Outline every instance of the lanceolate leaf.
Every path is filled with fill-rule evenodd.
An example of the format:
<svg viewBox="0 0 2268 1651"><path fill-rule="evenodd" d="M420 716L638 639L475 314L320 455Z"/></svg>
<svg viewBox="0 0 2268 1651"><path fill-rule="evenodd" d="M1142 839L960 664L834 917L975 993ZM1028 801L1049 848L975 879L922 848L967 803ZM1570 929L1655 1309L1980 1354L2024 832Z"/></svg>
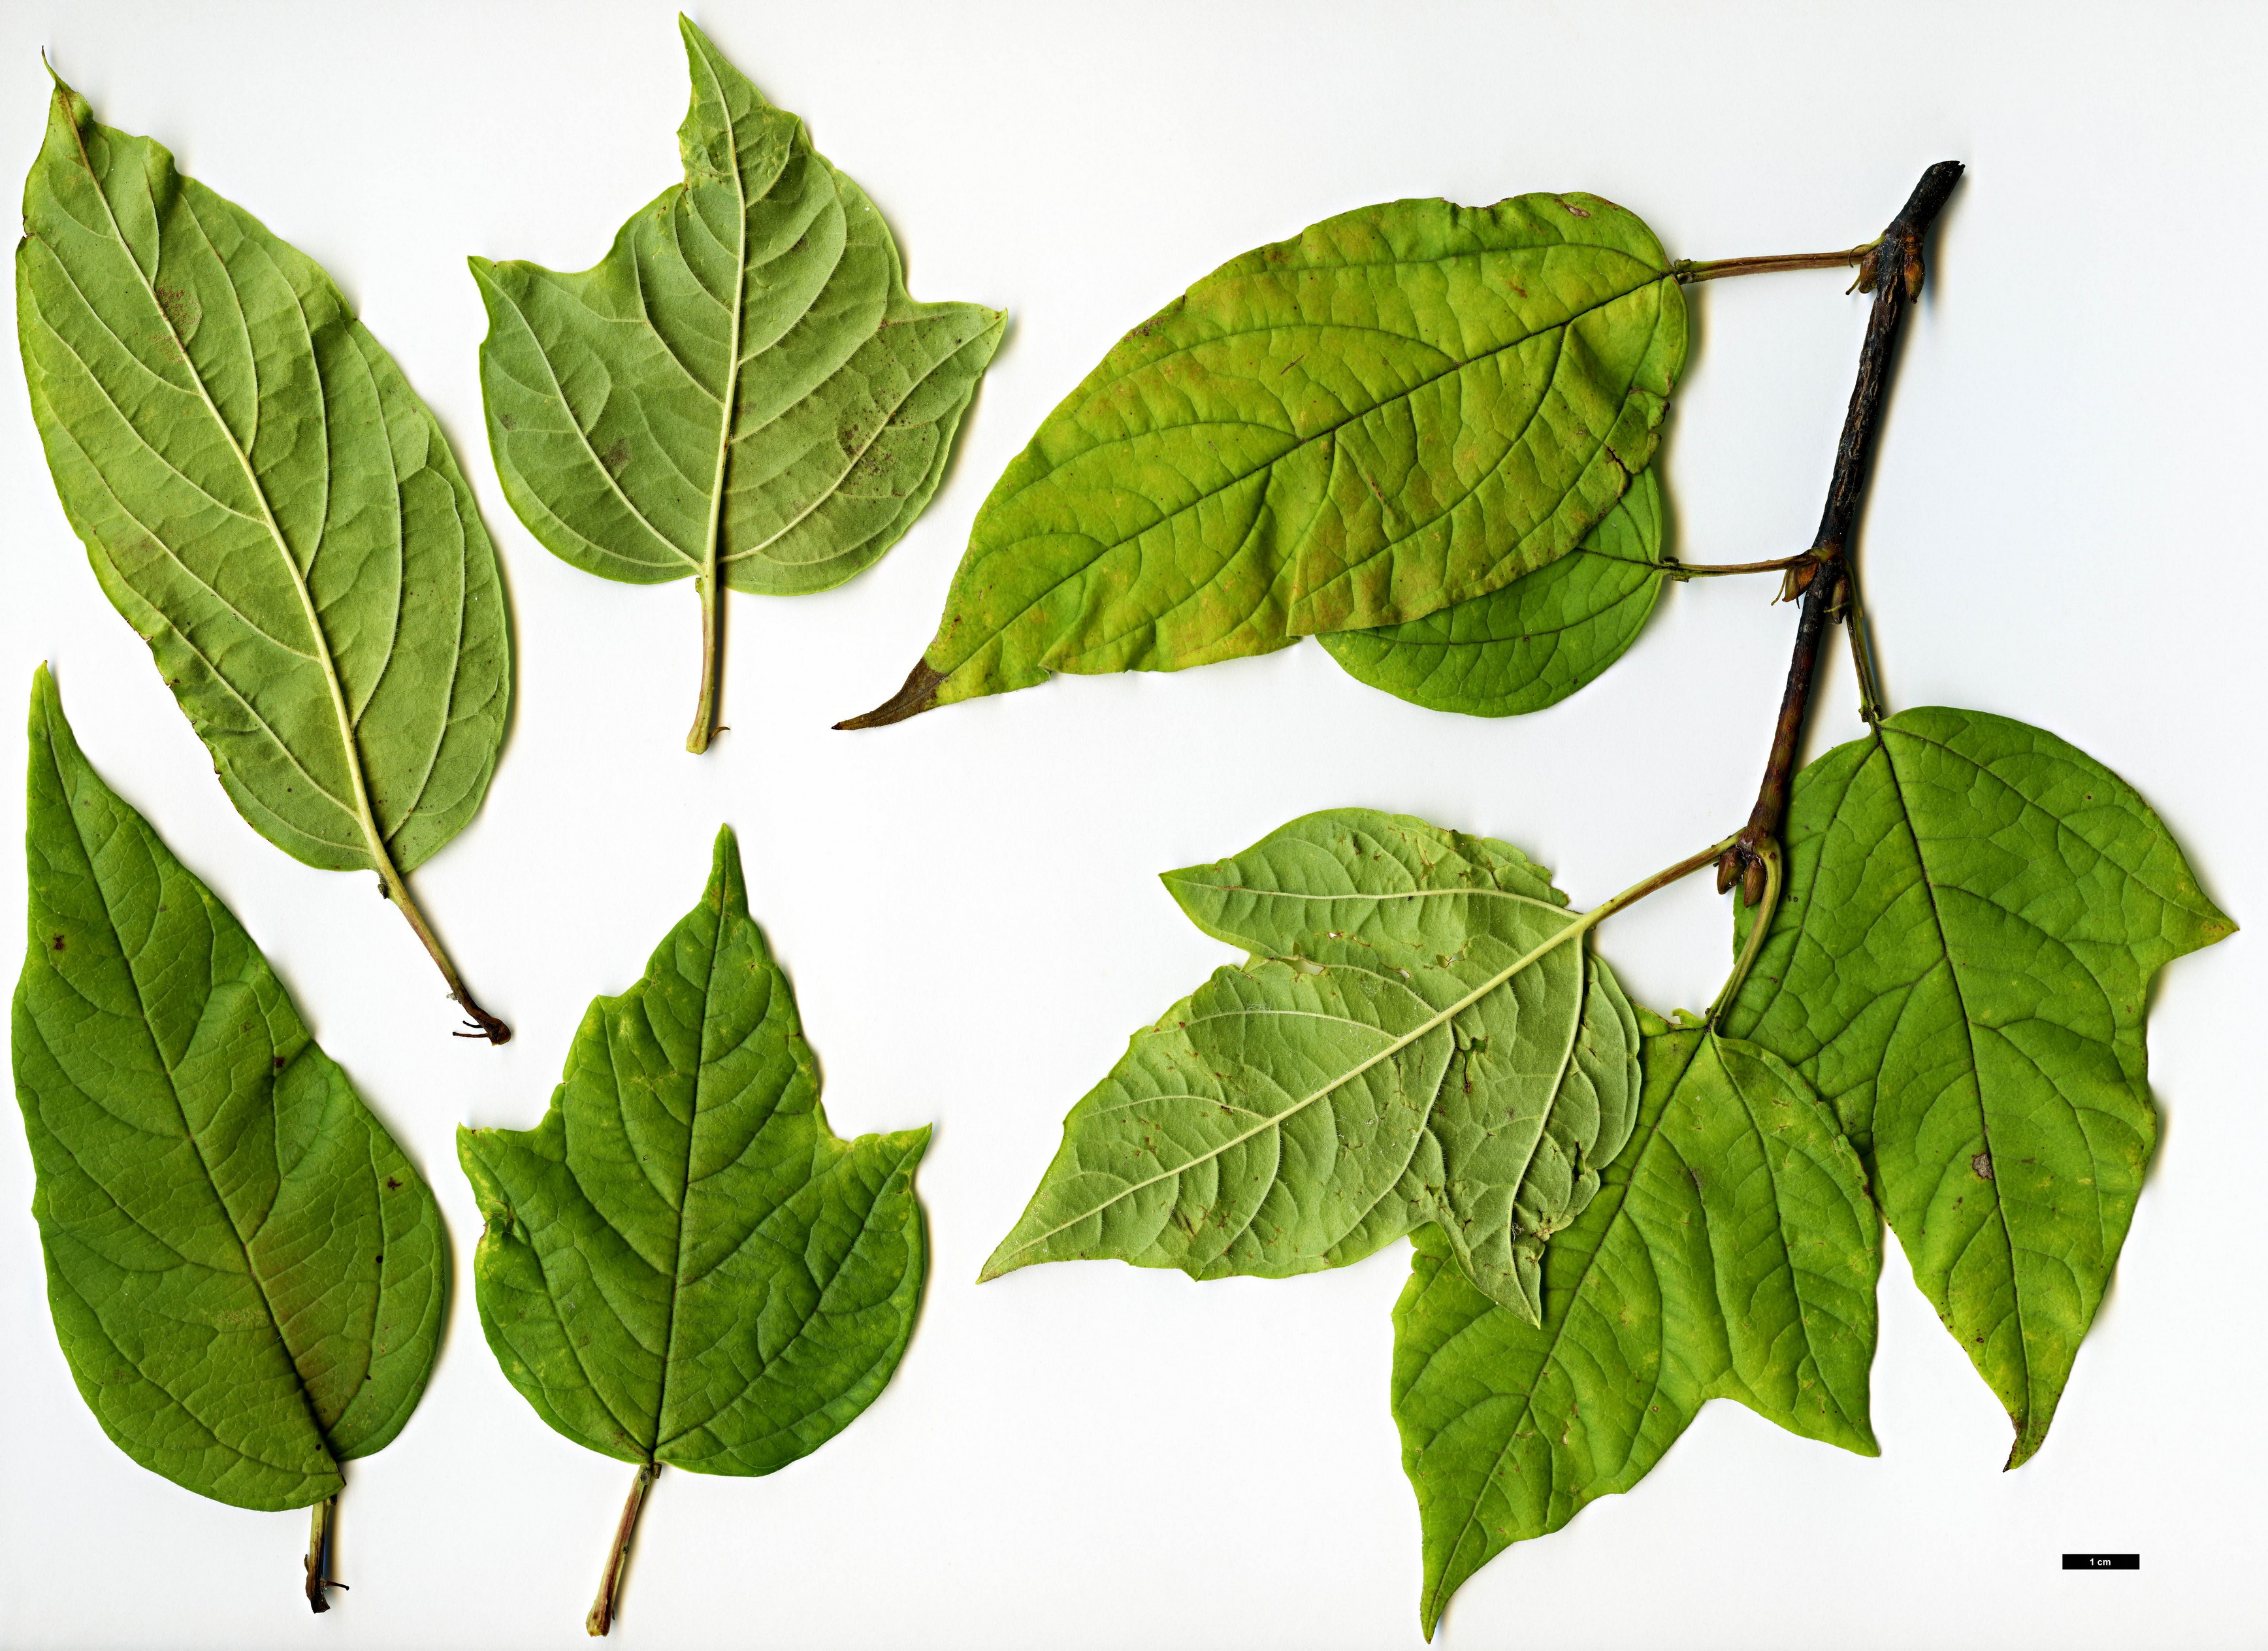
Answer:
<svg viewBox="0 0 2268 1651"><path fill-rule="evenodd" d="M236 919L86 763L43 667L33 681L28 798L29 943L11 1013L13 1076L38 1176L34 1201L57 1334L81 1393L107 1435L135 1461L199 1493L247 1508L306 1507L338 1493L342 1461L378 1451L398 1434L422 1394L437 1350L448 1278L446 1238L431 1190L301 1021L283 986Z"/></svg>
<svg viewBox="0 0 2268 1651"><path fill-rule="evenodd" d="M1534 1318L1544 1241L1583 1209L1631 1129L1638 1083L1636 1018L1609 969L1586 953L1564 896L1516 848L1371 810L1336 810L1295 820L1232 860L1167 874L1167 886L1201 929L1251 952L1134 1038L1125 1057L1066 1118L1064 1144L1022 1219L985 1265L986 1279L1039 1261L1102 1257L1182 1269L1193 1277L1287 1276L1355 1261L1423 1223L1439 1223L1453 1252L1488 1296Z"/></svg>
<svg viewBox="0 0 2268 1651"><path fill-rule="evenodd" d="M1175 668L1273 650L1307 634L1401 623L1491 591L1574 549L1646 466L1687 344L1684 305L1660 243L1635 216L1593 195L1529 195L1477 210L1415 199L1356 210L1228 262L1128 335L1049 417L982 507L935 638L896 697L848 726L895 721L936 704L1033 685L1050 673Z"/></svg>
<svg viewBox="0 0 2268 1651"><path fill-rule="evenodd" d="M63 503L106 593L145 640L240 813L268 839L305 864L332 870L375 870L441 960L401 880L461 830L482 802L503 740L512 679L507 621L495 558L467 485L438 425L321 269L234 204L179 173L163 146L97 124L85 100L58 83L43 144L26 183L17 273L19 334L33 413Z"/></svg>
<svg viewBox="0 0 2268 1651"><path fill-rule="evenodd" d="M1663 505L1656 470L1648 468L1572 553L1487 593L1391 628L1329 632L1318 639L1342 667L1364 682L1427 708L1488 716L1521 715L1558 703L1602 674L1632 644L1653 608L1662 579Z"/></svg>
<svg viewBox="0 0 2268 1651"><path fill-rule="evenodd" d="M814 1450L857 1417L888 1382L909 1337L926 1268L926 1240L912 1176L930 1137L927 1128L843 1141L830 1131L819 1102L819 1076L786 980L747 911L737 844L722 830L704 897L654 950L644 978L620 997L595 999L578 1030L549 1112L534 1130L460 1130L459 1152L487 1224L474 1264L482 1326L504 1373L546 1422L585 1448L628 1461L721 1474L766 1475Z"/></svg>
<svg viewBox="0 0 2268 1651"><path fill-rule="evenodd" d="M1898 713L1870 737L1836 748L1798 776L1787 822L1788 883L1772 931L1727 1024L1790 1060L1833 1104L1870 1161L1880 1201L1925 1294L2008 1411L2015 1429L2011 1468L2038 1449L2124 1237L2158 1129L2147 1087L2143 1020L2151 977L2169 961L2231 933L2155 814L2123 780L2073 747L2033 726L1977 712L1933 707Z"/></svg>
<svg viewBox="0 0 2268 1651"><path fill-rule="evenodd" d="M1648 1016L1643 1102L1630 1147L1608 1168L1600 1194L1545 1252L1543 1323L1503 1310L1469 1286L1432 1230L1419 1233L1411 1278L1396 1306L1392 1404L1422 1518L1425 1580L1419 1617L1429 1639L1454 1591L1506 1546L1557 1529L1594 1498L1630 1489L1652 1469L1708 1398L1732 1397L1793 1432L1869 1456L1877 1454L1868 1417L1868 1374L1875 1342L1879 1232L1859 1162L1828 1110L1791 1070L1757 1047L1696 1029L1668 1031Z"/></svg>
<svg viewBox="0 0 2268 1651"><path fill-rule="evenodd" d="M512 505L541 543L581 570L637 584L696 577L703 601L703 699L689 748L704 748L713 721L720 586L783 596L827 589L857 574L896 543L937 489L958 424L1001 337L1005 317L977 304L914 302L890 231L858 186L814 151L801 120L770 105L688 20L681 19L694 94L679 140L687 176L627 221L603 262L579 275L472 258L491 326L480 354L491 446Z"/></svg>

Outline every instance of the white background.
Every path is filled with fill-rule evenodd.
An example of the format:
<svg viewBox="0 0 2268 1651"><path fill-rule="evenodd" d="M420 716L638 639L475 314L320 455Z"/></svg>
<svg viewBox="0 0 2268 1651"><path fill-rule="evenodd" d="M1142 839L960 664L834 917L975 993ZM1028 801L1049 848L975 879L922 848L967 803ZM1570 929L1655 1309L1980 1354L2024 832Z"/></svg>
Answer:
<svg viewBox="0 0 2268 1651"><path fill-rule="evenodd" d="M454 1041L437 978L370 879L301 868L238 819L141 645L101 597L48 484L12 355L0 387L0 722L47 658L91 758L245 920L315 1029L435 1184L458 1246L452 1330L423 1405L395 1445L349 1471L336 1610L312 1621L297 1592L305 1517L232 1510L145 1473L108 1444L77 1397L48 1326L21 1137L0 1132L0 1640L11 1647L569 1647L629 1475L549 1432L503 1380L477 1330L468 1266L479 1225L452 1145L457 1124L534 1124L589 998L623 988L700 888L718 822L740 831L754 907L793 978L843 1134L935 1122L922 1181L935 1248L924 1318L895 1382L839 1440L770 1479L665 1474L647 1505L617 1637L624 1647L1375 1647L1415 1645L1419 1529L1387 1408L1389 1323L1406 1247L1305 1280L1212 1282L1095 1263L970 1283L1053 1152L1060 1117L1143 1026L1229 954L1183 921L1152 873L1228 853L1307 809L1364 803L1517 841L1587 905L1737 826L1753 795L1793 620L1760 580L1675 589L1620 667L1550 712L1494 723L1428 713L1355 684L1313 645L1183 674L1070 679L858 735L828 727L891 693L927 642L975 508L1035 425L1124 329L1227 256L1366 202L1584 188L1632 207L1680 257L1840 247L1876 233L1928 161L1967 160L1896 384L1863 544L1893 704L1959 704L2037 721L2114 766L2159 808L2243 934L2168 971L2149 1027L2164 1138L2113 1288L2038 1458L2004 1477L2007 1422L1889 1253L1874 1391L1882 1457L1863 1461L1713 1404L1646 1483L1498 1559L1462 1591L1442 1630L1453 1647L2228 1647L2262 1644L2262 542L2263 18L2245 6L1852 5L709 4L699 20L871 195L902 238L916 295L1003 306L1012 321L935 504L889 558L840 591L794 601L733 597L725 735L704 760L679 748L696 693L693 589L607 584L544 553L504 505L482 439L470 253L584 268L630 212L674 181L686 75L669 4L244 5L11 0L0 9L0 181L24 174L42 130L42 48L108 123L148 135L328 269L451 432L505 564L519 646L517 716L485 811L415 882L476 991L519 1029L506 1050ZM1866 307L1830 272L1708 285L1666 448L1681 553L1698 562L1784 555L1809 542ZM1699 878L1601 931L1633 995L1660 1009L1706 1003L1727 966L1726 909ZM1820 748L1858 731L1839 654L1815 721ZM2139 1550L2139 1574L2066 1574L2064 1550ZM21 881L0 874L0 933L18 932ZM19 791L0 776L0 839L17 839Z"/></svg>

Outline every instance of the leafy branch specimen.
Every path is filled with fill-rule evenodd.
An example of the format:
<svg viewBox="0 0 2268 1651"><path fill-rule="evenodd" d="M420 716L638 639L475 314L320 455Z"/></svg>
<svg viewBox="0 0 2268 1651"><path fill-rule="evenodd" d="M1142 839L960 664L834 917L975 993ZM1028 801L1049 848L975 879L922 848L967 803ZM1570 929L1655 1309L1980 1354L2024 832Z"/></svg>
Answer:
<svg viewBox="0 0 2268 1651"><path fill-rule="evenodd" d="M549 1111L534 1130L460 1129L458 1151L486 1223L474 1266L482 1330L504 1374L549 1426L585 1448L637 1465L586 1628L608 1633L638 1510L662 1463L707 1473L767 1475L814 1451L855 1419L890 1380L910 1335L926 1269L926 1236L912 1177L930 1138L927 1127L844 1142L831 1131L819 1102L820 1078L786 979L748 914L736 840L720 830L703 899L655 948L643 978L620 997L595 999L578 1032Z"/></svg>
<svg viewBox="0 0 2268 1651"><path fill-rule="evenodd" d="M827 590L865 569L904 534L937 489L960 421L1003 334L1005 316L978 305L911 300L892 233L858 185L815 153L801 120L770 105L688 19L680 18L694 92L679 137L686 178L630 218L602 262L577 275L525 263L470 260L490 321L480 358L491 449L512 508L544 547L582 571L637 584L694 577L702 603L702 688L687 749L702 753L716 729L723 656L724 587L779 596Z"/></svg>
<svg viewBox="0 0 2268 1651"><path fill-rule="evenodd" d="M11 1008L13 1076L38 1177L34 1200L56 1333L81 1393L106 1434L134 1461L200 1494L248 1509L314 1508L306 1590L313 1610L327 1610L324 1544L343 1463L390 1443L420 1399L438 1348L448 1280L447 1239L431 1192L333 1060L313 1042L269 964L233 917L85 762L44 666L33 682L27 819L30 942Z"/></svg>
<svg viewBox="0 0 2268 1651"><path fill-rule="evenodd" d="M27 180L16 269L19 337L34 416L63 505L107 595L144 638L245 820L292 858L321 869L372 871L436 963L476 1035L503 1043L510 1029L475 1002L410 893L405 878L467 825L483 799L504 733L512 681L509 627L495 556L443 431L323 270L234 204L179 173L163 146L97 124L85 100L58 81L48 107L46 138Z"/></svg>
<svg viewBox="0 0 2268 1651"><path fill-rule="evenodd" d="M1030 1207L984 1271L1082 1256L1270 1277L1351 1261L1410 1232L1414 1273L1396 1310L1393 1404L1425 1529L1421 1624L1430 1638L1453 1592L1491 1557L1642 1478L1708 1397L1734 1397L1794 1432L1873 1455L1867 1410L1880 1204L1929 1298L2012 1416L2014 1467L2038 1448L2129 1224L2155 1131L2141 1028L2150 978L2166 962L2230 932L2156 817L2117 776L2047 733L1982 713L1935 708L1889 715L1875 675L1851 552L1900 328L1924 281L1923 245L1962 168L1932 166L1881 238L1846 254L1662 265L1664 282L1852 264L1873 306L1818 535L1801 556L1729 568L1681 568L1661 557L1653 472L1577 522L1585 535L1480 593L1457 595L1407 538L1346 529L1336 466L1304 496L1268 477L1241 517L1142 509L1197 473L1159 425L1213 409L1241 430L1265 424L1264 357L1226 318L1258 316L1255 337L1282 329L1270 275L1342 326L1341 298L1313 244L1411 207L1371 209L1228 266L1152 324L1184 328L1153 361L1139 328L1052 418L981 515L932 656L873 723L1062 670L1174 666L1283 645L1327 589L1432 605L1385 629L1335 630L1325 645L1354 674L1423 704L1497 715L1538 708L1583 685L1620 653L1662 578L1777 570L1802 605L1758 800L1742 829L1580 918L1516 850L1403 818L1348 809L1295 821L1238 858L1166 880L1200 927L1252 953L1167 1013L1077 1108ZM1624 1004L1609 972L1569 941L1645 894L1712 862L1738 899L1734 969L1706 1016L1675 1028ZM1796 771L1822 644L1834 622L1850 623L1867 735ZM1521 469L1464 426L1435 441L1402 410L1396 483L1456 461L1509 517ZM1114 498L1158 614L1096 535L1057 537ZM1444 315L1498 325L1497 291L1432 271ZM1238 646L1184 641L1236 591L1257 593ZM1306 371L1391 380L1346 338L1318 365L1318 326ZM1645 1035L1633 1052L1596 1006L1609 1002Z"/></svg>

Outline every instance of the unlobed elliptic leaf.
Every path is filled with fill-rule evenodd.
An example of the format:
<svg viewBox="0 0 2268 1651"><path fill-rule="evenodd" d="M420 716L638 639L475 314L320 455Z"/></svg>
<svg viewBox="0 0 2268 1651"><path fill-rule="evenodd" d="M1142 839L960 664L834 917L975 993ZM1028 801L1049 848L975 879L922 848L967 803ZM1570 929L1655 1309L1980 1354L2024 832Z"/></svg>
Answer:
<svg viewBox="0 0 2268 1651"><path fill-rule="evenodd" d="M1318 640L1341 667L1359 680L1426 708L1493 717L1529 713L1558 703L1597 678L1634 643L1653 606L1662 581L1663 505L1656 470L1649 467L1573 552L1492 591L1394 627L1324 633Z"/></svg>
<svg viewBox="0 0 2268 1651"><path fill-rule="evenodd" d="M487 1225L474 1262L478 1307L488 1342L508 1377L547 1423L585 1448L622 1459L722 1474L765 1475L814 1450L858 1416L889 1381L910 1335L926 1267L925 1232L912 1180L929 1129L839 1139L820 1108L818 1073L787 981L747 911L738 850L729 828L719 834L705 896L652 954L644 977L622 996L595 999L578 1032L549 1112L534 1130L460 1129L459 1152Z"/></svg>
<svg viewBox="0 0 2268 1651"><path fill-rule="evenodd" d="M815 152L801 120L770 104L689 21L681 18L693 97L679 136L686 177L630 218L599 265L569 275L523 262L470 261L490 322L480 355L490 439L508 498L534 536L571 564L611 579L650 584L718 571L723 585L756 593L794 594L831 588L873 564L906 532L938 487L957 426L1003 334L1004 315L977 304L914 302L892 233L858 185Z"/></svg>
<svg viewBox="0 0 2268 1651"><path fill-rule="evenodd" d="M33 410L63 506L108 597L145 640L240 813L268 839L304 863L328 869L412 869L449 842L480 807L504 733L512 674L507 621L496 560L467 483L437 423L322 269L233 203L178 173L163 146L97 124L85 99L56 85L44 143L26 183L16 276L19 334Z"/></svg>
<svg viewBox="0 0 2268 1651"><path fill-rule="evenodd" d="M389 1443L418 1403L438 1349L449 1272L446 1236L431 1192L334 1061L312 1040L279 980L232 915L103 781L79 751L44 666L33 680L28 797L29 947L11 1011L14 1079L38 1176L34 1200L56 1333L82 1395L107 1435L136 1462L199 1493L247 1508L280 1509L313 1504L340 1490L340 1463Z"/></svg>
<svg viewBox="0 0 2268 1651"><path fill-rule="evenodd" d="M1837 1108L1847 1134L1867 1155L1881 1203L1925 1294L2007 1410L2016 1432L2007 1465L2020 1465L2039 1448L2124 1241L2158 1129L2147 1087L2143 1021L2151 978L2167 962L2231 933L2157 816L2120 778L2063 741L2028 725L1980 712L1929 707L1898 713L1871 736L1835 748L1797 776L1787 822L1788 881L1771 934L1726 1023L1788 1060Z"/></svg>
<svg viewBox="0 0 2268 1651"><path fill-rule="evenodd" d="M1461 1264L1488 1296L1534 1318L1545 1240L1580 1213L1631 1128L1638 1083L1636 1018L1610 970L1568 932L1577 919L1544 872L1508 844L1443 830L1411 818L1351 808L1301 817L1229 860L1166 874L1167 888L1201 929L1250 952L1132 1040L1126 1056L1067 1117L1063 1145L1021 1220L984 1266L986 1279L1040 1261L1108 1257L1184 1270L1193 1277L1288 1276L1356 1261L1418 1226L1438 1223Z"/></svg>
<svg viewBox="0 0 2268 1651"><path fill-rule="evenodd" d="M1400 624L1494 590L1573 550L1646 466L1687 344L1684 304L1661 247L1635 215L1593 195L1527 195L1478 210L1412 199L1352 210L1230 262L1127 335L1045 422L981 508L934 640L897 696L850 726L892 722L940 704L1034 685L1050 673L1180 668L1279 648L1306 634Z"/></svg>
<svg viewBox="0 0 2268 1651"><path fill-rule="evenodd" d="M1545 1251L1543 1323L1504 1310L1470 1286L1432 1230L1419 1233L1410 1279L1395 1307L1392 1404L1424 1530L1421 1625L1429 1639L1454 1590L1505 1547L1559 1529L1592 1499L1629 1489L1649 1471L1710 1397L1732 1397L1797 1434L1874 1456L1867 1382L1875 1340L1880 1230L1859 1161L1827 1109L1788 1067L1757 1047L1695 1028L1669 1031L1648 1016L1643 1098L1631 1146L1608 1168L1600 1193Z"/></svg>

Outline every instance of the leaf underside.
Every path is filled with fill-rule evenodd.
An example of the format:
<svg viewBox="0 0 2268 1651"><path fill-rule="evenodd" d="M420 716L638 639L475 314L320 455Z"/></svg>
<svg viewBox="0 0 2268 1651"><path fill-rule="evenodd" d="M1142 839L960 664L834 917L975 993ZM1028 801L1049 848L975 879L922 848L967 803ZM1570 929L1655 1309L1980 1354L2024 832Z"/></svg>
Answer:
<svg viewBox="0 0 2268 1651"><path fill-rule="evenodd" d="M860 1413L890 1379L910 1335L926 1267L926 1240L912 1176L929 1139L928 1128L842 1141L828 1126L790 987L747 911L737 844L722 830L704 897L654 951L644 978L620 997L596 999L578 1030L549 1112L534 1130L460 1129L460 1156L487 1225L474 1261L477 1301L486 1338L506 1375L547 1424L586 1448L614 1457L722 1474L768 1474L814 1450Z"/></svg>
<svg viewBox="0 0 2268 1651"><path fill-rule="evenodd" d="M1644 1047L1644 1095L1631 1146L1608 1168L1599 1195L1545 1252L1543 1324L1500 1308L1471 1286L1432 1229L1418 1234L1411 1277L1395 1307L1392 1404L1422 1520L1425 1578L1419 1618L1429 1640L1452 1594L1505 1547L1559 1529L1592 1499L1629 1489L1647 1473L1710 1397L1732 1397L1797 1434L1874 1456L1867 1379L1876 1337L1874 1294L1881 1260L1877 1222L1859 1161L1829 1111L1786 1065L1752 1044L1652 1021Z"/></svg>
<svg viewBox="0 0 2268 1651"><path fill-rule="evenodd" d="M1496 717L1529 713L1557 703L1595 680L1632 645L1655 603L1662 580L1663 505L1656 470L1649 467L1573 551L1491 592L1394 627L1329 632L1317 638L1335 660L1357 680L1429 709Z"/></svg>
<svg viewBox="0 0 2268 1651"><path fill-rule="evenodd" d="M334 1062L313 1043L278 979L231 912L171 854L144 820L110 790L80 753L44 666L33 680L28 798L29 947L12 1006L12 1071L38 1177L34 1199L56 1332L80 1391L105 1432L133 1460L193 1491L239 1507L271 1510L309 1505L339 1491L339 1462L378 1451L398 1434L423 1392L438 1344L448 1278L447 1241L432 1193Z"/></svg>
<svg viewBox="0 0 2268 1651"><path fill-rule="evenodd" d="M2143 1022L2151 977L2169 961L2226 936L2235 925L2205 898L2164 826L2132 788L2093 759L2043 730L1981 712L1931 707L1898 713L1871 737L1837 748L1798 775L1787 818L1788 883L1770 937L1726 1024L1786 1058L1832 1103L1868 1161L1881 1205L1926 1295L2008 1412L2016 1434L2007 1465L2018 1466L2039 1448L2129 1227L2158 1127L2147 1086Z"/></svg>
<svg viewBox="0 0 2268 1651"><path fill-rule="evenodd" d="M981 508L935 638L898 697L848 726L891 722L937 704L1034 685L1050 673L1179 668L1281 648L1302 635L1403 623L1493 590L1572 551L1646 468L1687 344L1684 304L1658 241L1634 215L1592 195L1527 195L1478 210L1413 199L1351 211L1230 262L1127 335L1044 423Z"/></svg>
<svg viewBox="0 0 2268 1651"><path fill-rule="evenodd" d="M1637 1021L1611 971L1575 940L1531 955L1575 920L1546 873L1508 844L1443 830L1411 818L1350 808L1294 820L1233 859L1166 874L1167 888L1202 930L1250 952L1133 1039L1125 1057L1066 1118L1064 1142L1023 1217L985 1265L984 1279L1042 1261L1106 1257L1181 1269L1196 1278L1288 1276L1356 1261L1418 1226L1438 1223L1460 1262L1491 1297L1533 1317L1539 1311L1540 1260L1546 1239L1580 1212L1631 1129L1638 1089Z"/></svg>
<svg viewBox="0 0 2268 1651"><path fill-rule="evenodd" d="M869 566L903 534L938 487L958 424L1001 337L1005 317L977 304L914 302L889 229L858 186L814 151L801 120L770 105L688 20L681 19L694 92L679 137L686 177L628 220L598 266L567 275L522 262L470 260L490 321L480 362L491 448L512 505L540 543L578 568L615 579L651 584L701 573L713 539L724 584L746 592L791 595L829 588Z"/></svg>
<svg viewBox="0 0 2268 1651"><path fill-rule="evenodd" d="M106 593L146 642L240 813L266 838L306 864L328 869L375 869L382 855L405 873L447 844L481 805L504 732L511 683L510 640L497 564L470 492L439 426L322 269L237 206L178 173L163 146L97 124L85 99L57 85L42 147L26 182L17 276L19 336L34 416L63 504Z"/></svg>

